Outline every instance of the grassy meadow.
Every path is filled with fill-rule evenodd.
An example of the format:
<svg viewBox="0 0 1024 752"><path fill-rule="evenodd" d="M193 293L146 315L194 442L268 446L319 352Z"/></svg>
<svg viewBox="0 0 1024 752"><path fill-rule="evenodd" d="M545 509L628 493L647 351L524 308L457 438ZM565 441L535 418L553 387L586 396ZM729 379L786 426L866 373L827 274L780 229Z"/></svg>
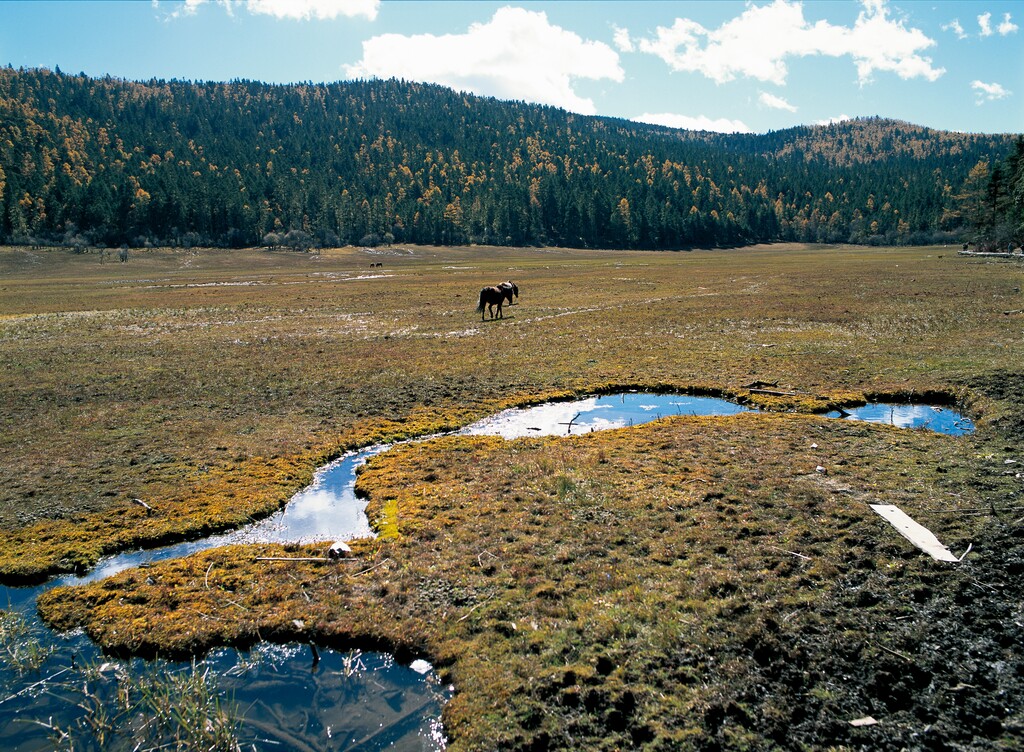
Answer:
<svg viewBox="0 0 1024 752"><path fill-rule="evenodd" d="M302 639L429 657L457 688L444 719L453 749L738 749L923 746L977 740L1010 750L1023 730L1021 665L1020 573L1024 571L1020 468L1024 463L1024 266L1019 261L959 256L954 249L769 246L738 250L654 253L508 248L331 249L315 255L259 250L134 250L128 263L60 250L0 248L0 449L0 579L17 583L87 566L112 550L190 538L269 514L309 481L317 465L349 448L455 428L509 406L618 388L695 391L730 396L772 411L724 418L668 418L649 425L566 439L440 438L373 458L358 480L380 538L355 543L357 565L257 560L318 553L309 547L224 548L116 576L88 587L52 590L39 601L44 618L62 628L80 625L112 652L181 655L223 643ZM884 397L954 405L976 419L978 433L959 438L819 418L831 406ZM967 558L961 565L937 564L918 552L869 509L868 503L896 503ZM479 289L509 278L522 292L500 321L482 320L475 308ZM851 727L847 721L869 714L882 723Z"/></svg>

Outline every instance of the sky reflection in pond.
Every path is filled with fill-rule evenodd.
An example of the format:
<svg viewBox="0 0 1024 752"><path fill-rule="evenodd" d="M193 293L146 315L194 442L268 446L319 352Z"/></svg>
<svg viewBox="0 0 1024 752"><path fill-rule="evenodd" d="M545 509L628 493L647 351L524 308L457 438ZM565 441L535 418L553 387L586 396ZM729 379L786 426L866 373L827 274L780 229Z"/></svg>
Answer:
<svg viewBox="0 0 1024 752"><path fill-rule="evenodd" d="M872 403L859 407L827 413L825 417L842 418L849 420L888 424L905 429L925 429L948 435L956 436L972 433L975 429L972 421L958 412L947 408L918 404L904 404Z"/></svg>
<svg viewBox="0 0 1024 752"><path fill-rule="evenodd" d="M631 392L627 393L586 398L578 401L550 403L528 408L513 408L468 426L460 432L471 435L497 435L506 438L545 435L573 435L640 424L671 415L730 415L750 410L745 407L723 399L686 395Z"/></svg>

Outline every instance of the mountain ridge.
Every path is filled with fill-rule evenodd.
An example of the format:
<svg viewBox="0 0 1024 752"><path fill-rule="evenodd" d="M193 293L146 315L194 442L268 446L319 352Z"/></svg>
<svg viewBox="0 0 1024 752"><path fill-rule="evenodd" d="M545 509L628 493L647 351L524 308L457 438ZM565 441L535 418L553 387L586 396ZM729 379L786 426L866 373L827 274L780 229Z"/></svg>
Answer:
<svg viewBox="0 0 1024 752"><path fill-rule="evenodd" d="M0 74L0 241L35 239L56 242L251 245L290 238L298 245L389 242L569 245L661 249L785 240L828 242L928 242L951 239L960 228L950 225L950 202L979 162L1000 160L1011 150L1012 136L948 132L879 117L751 135L679 130L616 118L579 115L547 106L481 97L435 85L392 80L351 81L326 84L266 84L254 81L199 83L154 79L142 82L7 67Z"/></svg>

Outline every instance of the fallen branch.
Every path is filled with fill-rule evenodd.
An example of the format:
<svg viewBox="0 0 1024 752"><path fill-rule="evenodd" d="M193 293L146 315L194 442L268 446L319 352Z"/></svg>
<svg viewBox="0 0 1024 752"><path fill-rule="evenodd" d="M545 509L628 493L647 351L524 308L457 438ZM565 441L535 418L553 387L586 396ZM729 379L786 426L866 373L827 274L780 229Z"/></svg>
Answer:
<svg viewBox="0 0 1024 752"><path fill-rule="evenodd" d="M807 561L813 560L808 556L792 551L784 549L777 547L773 547L775 550L783 552Z"/></svg>
<svg viewBox="0 0 1024 752"><path fill-rule="evenodd" d="M32 684L7 697L0 701L1 704L18 697L45 683L70 670L70 668L66 667Z"/></svg>
<svg viewBox="0 0 1024 752"><path fill-rule="evenodd" d="M910 663L913 663L913 659L906 655L895 650L889 648L883 645L878 645L879 648Z"/></svg>
<svg viewBox="0 0 1024 752"><path fill-rule="evenodd" d="M357 558L351 558L339 559L324 557L258 557L253 558L257 561L292 562L356 562L361 560Z"/></svg>
<svg viewBox="0 0 1024 752"><path fill-rule="evenodd" d="M272 738L264 740L274 744L284 744L287 748L302 752L316 752L314 747L285 730L281 724L271 724L260 721L251 717L246 717L245 723L252 726Z"/></svg>
<svg viewBox="0 0 1024 752"><path fill-rule="evenodd" d="M571 434L571 430L573 425L577 418L579 418L582 413L578 412L573 417L568 423L562 422L558 423L558 425L567 425L567 435Z"/></svg>
<svg viewBox="0 0 1024 752"><path fill-rule="evenodd" d="M1002 506L997 509L993 506L984 507L972 507L950 508L945 508L939 511L950 513L987 512L1018 511L1024 509L1024 506L1017 505L1009 506Z"/></svg>
<svg viewBox="0 0 1024 752"><path fill-rule="evenodd" d="M390 736L397 740L399 735L395 733L397 727L408 725L417 721L420 713L433 703L433 699L429 698L418 705L407 711L397 718L386 725L382 724L379 728L363 738L357 741L347 748L351 750L383 749Z"/></svg>
<svg viewBox="0 0 1024 752"><path fill-rule="evenodd" d="M468 610L466 614L465 614L456 621L461 622L467 618L479 607L487 603L492 600L494 596L492 596L476 604Z"/></svg>
<svg viewBox="0 0 1024 752"><path fill-rule="evenodd" d="M392 561L390 558L387 558L375 565L368 568L355 573L351 576L358 576L367 573L376 569Z"/></svg>
<svg viewBox="0 0 1024 752"><path fill-rule="evenodd" d="M498 560L499 558L489 551L486 550L479 553L477 557L479 566L482 568L484 566L483 562L483 558L485 555L490 557L491 560Z"/></svg>

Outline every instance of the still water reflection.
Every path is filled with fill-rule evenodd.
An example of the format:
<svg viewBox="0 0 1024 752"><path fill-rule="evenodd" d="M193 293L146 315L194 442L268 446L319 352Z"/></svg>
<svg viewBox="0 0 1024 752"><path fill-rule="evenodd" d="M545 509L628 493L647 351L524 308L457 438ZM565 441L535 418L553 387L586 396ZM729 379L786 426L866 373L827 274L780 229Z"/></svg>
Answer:
<svg viewBox="0 0 1024 752"><path fill-rule="evenodd" d="M970 419L955 411L946 408L927 405L911 404L872 403L859 407L827 413L826 417L844 418L850 420L887 424L907 429L924 429L955 436L974 432L974 424Z"/></svg>

